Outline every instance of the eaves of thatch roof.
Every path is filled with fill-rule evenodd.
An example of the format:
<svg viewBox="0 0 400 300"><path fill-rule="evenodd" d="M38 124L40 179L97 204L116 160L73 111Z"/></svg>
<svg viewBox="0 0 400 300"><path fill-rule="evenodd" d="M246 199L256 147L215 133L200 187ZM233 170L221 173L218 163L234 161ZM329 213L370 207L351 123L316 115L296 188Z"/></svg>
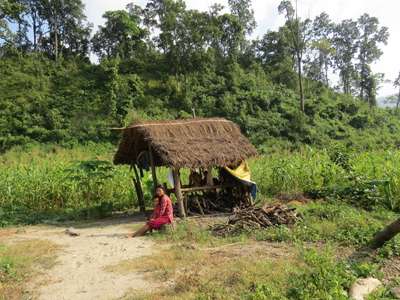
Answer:
<svg viewBox="0 0 400 300"><path fill-rule="evenodd" d="M122 129L123 133L119 146L114 158L114 164L132 164L136 163L138 155L144 151L148 151L150 146L153 152L156 166L165 166L179 168L186 167L190 168L209 167L219 167L235 165L246 159L257 155L257 151L245 136L243 136L238 126L232 122L221 118L209 118L207 119L197 119L162 121L154 121L138 122L133 124L126 128Z"/></svg>

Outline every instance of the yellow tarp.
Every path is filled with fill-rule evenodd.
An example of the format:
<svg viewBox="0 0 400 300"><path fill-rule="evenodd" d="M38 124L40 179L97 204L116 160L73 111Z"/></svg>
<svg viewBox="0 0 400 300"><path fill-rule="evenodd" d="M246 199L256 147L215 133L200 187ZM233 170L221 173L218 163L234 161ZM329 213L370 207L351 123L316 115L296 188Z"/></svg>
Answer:
<svg viewBox="0 0 400 300"><path fill-rule="evenodd" d="M235 169L231 169L227 167L224 168L230 173L230 174L239 179L244 181L251 182L252 184L251 177L251 172L249 167L246 161L244 161Z"/></svg>

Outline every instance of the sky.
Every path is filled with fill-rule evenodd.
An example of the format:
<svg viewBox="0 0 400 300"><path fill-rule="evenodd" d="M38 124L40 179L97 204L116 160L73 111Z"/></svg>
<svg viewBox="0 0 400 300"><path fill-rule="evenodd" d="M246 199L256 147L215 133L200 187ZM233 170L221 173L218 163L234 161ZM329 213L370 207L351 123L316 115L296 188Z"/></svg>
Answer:
<svg viewBox="0 0 400 300"><path fill-rule="evenodd" d="M396 78L400 71L400 22L399 18L400 4L399 0L304 0L298 0L298 12L300 17L305 18L312 18L318 15L322 12L327 12L333 21L338 22L344 19L355 19L364 13L367 13L378 18L381 25L389 28L390 37L387 45L381 47L384 53L379 61L373 65L373 72L385 73L385 79L392 81ZM275 30L284 23L283 17L279 15L277 10L280 0L253 0L252 3L257 24L257 28L253 34L254 37L260 37L269 30ZM143 6L146 4L147 0L82 0L85 4L86 15L89 22L93 23L95 30L105 22L102 16L105 11L110 10L124 9L128 3L134 3ZM185 0L187 7L191 9L206 10L214 3L219 3L227 7L228 0ZM385 82L378 92L379 97L383 97L396 93L391 82Z"/></svg>

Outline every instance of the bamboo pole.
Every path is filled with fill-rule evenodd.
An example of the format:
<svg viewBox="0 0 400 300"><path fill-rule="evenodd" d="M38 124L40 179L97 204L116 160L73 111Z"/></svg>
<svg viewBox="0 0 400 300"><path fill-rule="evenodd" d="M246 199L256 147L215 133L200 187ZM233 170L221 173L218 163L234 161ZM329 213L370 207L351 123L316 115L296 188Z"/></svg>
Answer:
<svg viewBox="0 0 400 300"><path fill-rule="evenodd" d="M158 184L156 172L156 170L155 166L153 153L151 145L149 144L148 148L150 161L151 169L152 173L153 185L154 192Z"/></svg>
<svg viewBox="0 0 400 300"><path fill-rule="evenodd" d="M213 183L212 167L208 167L207 169L207 173L206 182L207 186L213 186L214 182Z"/></svg>
<svg viewBox="0 0 400 300"><path fill-rule="evenodd" d="M135 177L132 178L134 183L135 189L137 194L140 211L144 213L145 211L145 206L144 197L141 180L137 169L135 164L133 164L132 167L134 171Z"/></svg>
<svg viewBox="0 0 400 300"><path fill-rule="evenodd" d="M174 191L177 199L179 212L180 217L185 218L186 216L184 205L184 201L182 193L181 188L180 176L179 169L174 169L173 171L174 187Z"/></svg>

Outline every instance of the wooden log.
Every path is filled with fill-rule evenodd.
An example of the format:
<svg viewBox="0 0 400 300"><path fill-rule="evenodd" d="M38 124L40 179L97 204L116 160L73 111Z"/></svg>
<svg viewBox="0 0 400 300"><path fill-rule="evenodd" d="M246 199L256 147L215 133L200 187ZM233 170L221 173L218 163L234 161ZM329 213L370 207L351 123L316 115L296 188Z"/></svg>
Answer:
<svg viewBox="0 0 400 300"><path fill-rule="evenodd" d="M400 234L400 217L399 219L393 222L381 231L376 234L373 239L371 243L371 248L373 249L377 249L381 247L388 241L395 237L399 232Z"/></svg>
<svg viewBox="0 0 400 300"><path fill-rule="evenodd" d="M154 193L158 184L156 172L156 170L155 166L153 153L151 145L149 144L148 148L150 161L152 176L153 181L153 185Z"/></svg>
<svg viewBox="0 0 400 300"><path fill-rule="evenodd" d="M134 183L135 188L138 199L139 206L140 210L140 212L145 212L145 204L144 197L141 180L137 169L136 167L137 166L133 164L132 167L134 171L135 177L132 178Z"/></svg>
<svg viewBox="0 0 400 300"><path fill-rule="evenodd" d="M184 206L184 201L181 189L181 185L179 169L174 169L173 172L174 186L174 190L177 200L178 204L179 214L182 218L186 218L186 214Z"/></svg>

